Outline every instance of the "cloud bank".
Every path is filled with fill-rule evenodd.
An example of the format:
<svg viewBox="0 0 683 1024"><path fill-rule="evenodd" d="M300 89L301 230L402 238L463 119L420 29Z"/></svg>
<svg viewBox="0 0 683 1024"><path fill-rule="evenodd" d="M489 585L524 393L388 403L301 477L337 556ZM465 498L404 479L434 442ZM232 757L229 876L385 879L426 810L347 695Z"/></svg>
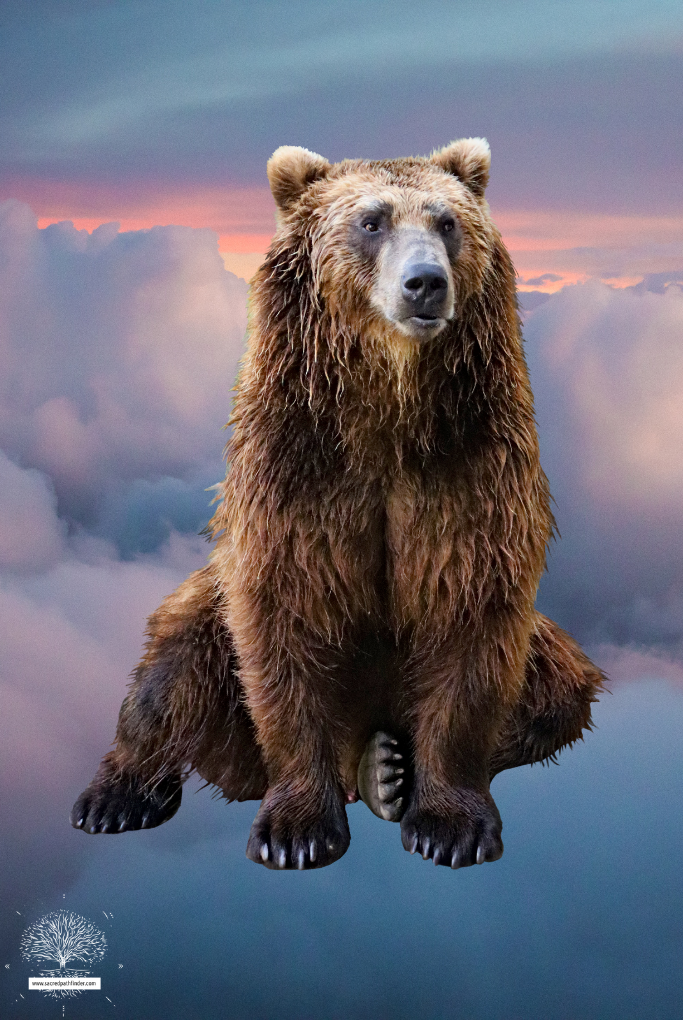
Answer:
<svg viewBox="0 0 683 1024"><path fill-rule="evenodd" d="M5 855L4 889L19 899L26 844L37 831L52 838L34 850L46 887L78 870L80 855L68 830L65 792L75 797L88 781L112 738L129 673L140 656L145 618L186 575L204 562L209 549L196 534L209 518L211 494L204 489L222 476L223 430L246 325L246 284L224 270L213 232L171 227L120 235L112 224L89 235L65 223L39 231L30 209L16 202L0 204L0 589L1 798L14 838Z"/></svg>
<svg viewBox="0 0 683 1024"><path fill-rule="evenodd" d="M173 227L119 234L116 225L103 225L90 235L65 222L39 232L30 208L12 201L0 205L0 323L3 327L0 354L0 448L22 467L39 469L49 477L56 492L60 517L90 527L112 515L112 500L120 505L140 503L136 481L158 482L168 496L169 480L214 482L220 472L222 438L220 432L229 412L230 394L246 328L246 283L226 272L212 232Z"/></svg>
<svg viewBox="0 0 683 1024"><path fill-rule="evenodd" d="M583 638L594 643L647 645L667 656L683 657L683 559L679 540L683 529L683 352L680 341L683 329L683 290L656 277L639 287L617 290L595 281L562 290L527 316L525 330L529 363L535 392L543 460L557 504L557 518L562 538L552 549L549 573L542 586L541 599L556 617Z"/></svg>
<svg viewBox="0 0 683 1024"><path fill-rule="evenodd" d="M55 216L67 182L73 192L115 186L129 197L180 191L188 197L231 185L265 186L265 162L279 144L301 144L334 160L359 156L378 158L428 152L455 137L487 135L495 158L490 200L504 209L681 214L678 174L682 155L682 114L675 83L680 79L683 12L673 0L578 0L570 5L490 0L483 19L479 6L423 0L420 19L406 0L349 1L324 7L307 0L287 5L261 0L262 18L254 19L250 5L203 4L202 18L188 17L186 4L172 0L140 0L132 20L125 5L35 0L29 5L5 1L0 39L0 81L5 86L0 117L0 195L43 201L39 213Z"/></svg>

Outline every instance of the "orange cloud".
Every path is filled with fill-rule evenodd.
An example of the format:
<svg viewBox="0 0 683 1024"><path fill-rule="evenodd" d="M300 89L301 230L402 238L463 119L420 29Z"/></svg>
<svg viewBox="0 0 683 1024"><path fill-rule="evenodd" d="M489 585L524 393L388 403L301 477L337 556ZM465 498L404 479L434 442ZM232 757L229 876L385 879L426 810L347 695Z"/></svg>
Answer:
<svg viewBox="0 0 683 1024"><path fill-rule="evenodd" d="M4 186L2 198L14 198L28 203L37 215L39 228L63 221L71 221L76 228L91 232L103 223L117 222L122 231L142 230L157 226L177 225L212 229L218 234L220 251L249 253L265 251L275 229L273 201L268 187L244 186L185 188L159 186L152 190L146 185L140 188L102 185L98 183L29 181L17 180Z"/></svg>
<svg viewBox="0 0 683 1024"><path fill-rule="evenodd" d="M520 277L520 290L558 291L568 284L582 283L590 277L597 277L614 287L624 287L635 284L647 274L662 272L683 265L683 217L651 217L632 215L585 214L569 211L535 211L493 210L494 218L512 255ZM551 274L556 278L537 285L524 283L544 275Z"/></svg>

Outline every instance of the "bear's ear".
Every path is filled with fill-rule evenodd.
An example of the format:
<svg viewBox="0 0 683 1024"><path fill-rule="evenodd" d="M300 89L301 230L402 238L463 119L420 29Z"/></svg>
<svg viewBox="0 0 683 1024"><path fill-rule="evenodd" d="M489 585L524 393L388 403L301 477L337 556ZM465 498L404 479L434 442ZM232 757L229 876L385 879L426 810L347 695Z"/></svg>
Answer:
<svg viewBox="0 0 683 1024"><path fill-rule="evenodd" d="M478 197L482 197L489 180L490 161L491 157L489 144L485 138L468 138L454 141L440 150L434 152L430 158L431 162L459 179Z"/></svg>
<svg viewBox="0 0 683 1024"><path fill-rule="evenodd" d="M282 211L287 211L296 201L308 185L326 175L332 165L325 158L302 147L290 146L282 146L276 150L267 165L267 172L272 193L278 208Z"/></svg>

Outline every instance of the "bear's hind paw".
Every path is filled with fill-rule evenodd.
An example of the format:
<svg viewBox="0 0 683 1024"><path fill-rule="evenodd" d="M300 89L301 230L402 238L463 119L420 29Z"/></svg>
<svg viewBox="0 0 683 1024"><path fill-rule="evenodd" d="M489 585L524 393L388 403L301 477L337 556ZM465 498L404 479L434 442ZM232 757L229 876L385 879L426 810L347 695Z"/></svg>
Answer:
<svg viewBox="0 0 683 1024"><path fill-rule="evenodd" d="M72 826L90 834L101 833L116 833L155 827L169 820L178 810L182 796L182 785L180 776L167 776L152 788L145 788L135 776L125 775L121 777L95 778L89 787L79 796L72 809L70 819Z"/></svg>
<svg viewBox="0 0 683 1024"><path fill-rule="evenodd" d="M358 788L361 798L373 813L384 820L396 822L401 820L408 794L407 787L406 768L408 761L398 740L384 732L378 730L370 739L365 749L358 768Z"/></svg>

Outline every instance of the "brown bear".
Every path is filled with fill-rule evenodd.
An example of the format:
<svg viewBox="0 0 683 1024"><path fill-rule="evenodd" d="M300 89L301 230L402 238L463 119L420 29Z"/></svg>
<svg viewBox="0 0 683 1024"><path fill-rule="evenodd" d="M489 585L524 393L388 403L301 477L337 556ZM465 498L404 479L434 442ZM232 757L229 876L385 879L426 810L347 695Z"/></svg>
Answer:
<svg viewBox="0 0 683 1024"><path fill-rule="evenodd" d="M523 351L513 266L483 198L491 159L485 139L461 139L425 158L331 163L300 147L281 147L267 167L278 215L277 233L251 288L249 341L236 388L226 477L211 528L216 543L208 567L195 573L149 618L147 650L121 710L115 746L72 811L72 824L89 832L115 832L158 825L176 813L187 773L194 769L229 800L262 799L247 845L247 857L272 868L317 868L341 858L350 843L345 804L362 796L378 815L400 822L404 848L454 868L500 858L502 823L488 786L500 770L549 758L581 736L604 677L569 636L533 608L553 524L547 479L541 469L530 387Z"/></svg>

